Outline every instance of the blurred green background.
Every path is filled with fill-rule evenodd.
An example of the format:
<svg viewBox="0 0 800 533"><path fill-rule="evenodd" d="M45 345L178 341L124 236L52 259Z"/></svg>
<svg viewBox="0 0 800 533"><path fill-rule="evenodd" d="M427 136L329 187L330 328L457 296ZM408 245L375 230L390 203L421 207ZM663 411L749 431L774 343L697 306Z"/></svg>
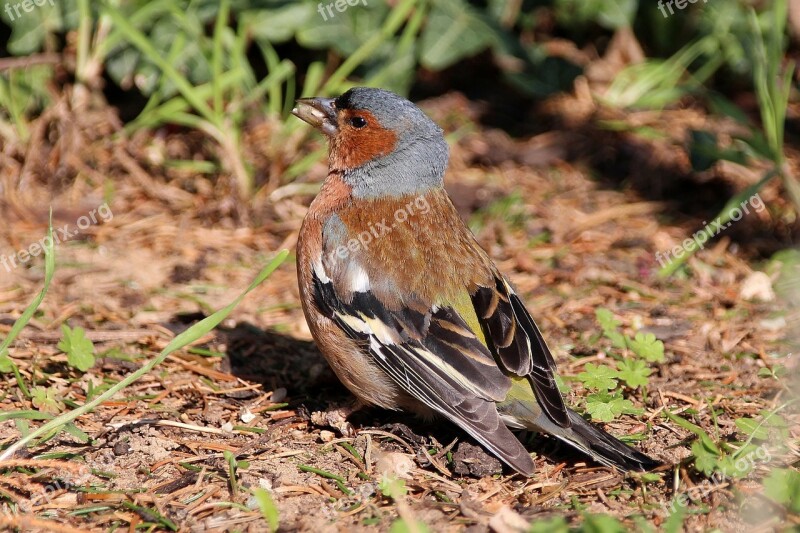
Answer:
<svg viewBox="0 0 800 533"><path fill-rule="evenodd" d="M292 181L322 157L324 147L307 154L302 147L308 129L287 117L297 96L336 95L353 85L380 86L417 99L458 91L487 105L480 121L518 136L548 131L548 121L531 120L527 111L541 101L586 87L597 106L623 113L620 120L597 120L594 126L610 131L627 131L645 138L662 135L658 127L627 124L624 113L646 110L656 113L689 106L702 108L711 117L729 117L743 127L723 143L714 128L691 130L682 147L696 172L706 171L722 160L763 168L763 179L741 191L720 212L721 217L772 179L780 179L788 201L800 207L800 189L786 160L786 148L798 124L789 104L796 83L794 66L800 11L786 0L667 0L648 2L633 0L474 1L458 0L242 1L139 1L39 0L40 6L8 0L2 7L0 82L0 139L24 152L31 133L31 120L50 106L69 86L72 109L101 100L115 108L127 134L179 127L199 132L214 143L217 157L212 161L172 161L173 165L208 174L227 173L235 179L241 199ZM269 169L243 148L243 135L255 120L273 121L275 128L262 147Z"/></svg>

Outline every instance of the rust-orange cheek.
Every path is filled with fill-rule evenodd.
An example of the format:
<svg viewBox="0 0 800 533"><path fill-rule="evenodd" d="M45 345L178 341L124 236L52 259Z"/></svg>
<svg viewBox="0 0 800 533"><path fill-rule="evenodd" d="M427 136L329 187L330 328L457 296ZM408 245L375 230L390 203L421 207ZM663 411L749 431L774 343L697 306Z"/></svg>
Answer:
<svg viewBox="0 0 800 533"><path fill-rule="evenodd" d="M372 160L389 154L395 149L397 142L397 135L392 131L382 127L374 116L366 111L343 110L339 117L339 133L331 142L331 161L333 168L342 169L352 169L357 168ZM356 128L350 125L349 119L356 114L367 120L367 125L362 128Z"/></svg>

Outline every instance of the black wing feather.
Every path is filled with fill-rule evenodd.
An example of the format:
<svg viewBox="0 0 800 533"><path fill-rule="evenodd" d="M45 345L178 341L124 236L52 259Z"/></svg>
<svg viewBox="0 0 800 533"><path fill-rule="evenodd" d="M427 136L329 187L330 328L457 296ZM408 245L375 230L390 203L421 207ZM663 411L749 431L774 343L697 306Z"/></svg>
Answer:
<svg viewBox="0 0 800 533"><path fill-rule="evenodd" d="M523 446L503 423L494 402L504 398L511 384L510 380L496 365L489 351L471 332L461 317L450 308L437 308L427 315L406 308L398 316L388 309L370 292L354 292L350 304L339 298L332 283L320 280L315 271L313 278L315 300L320 311L337 324L347 335L365 346L374 361L395 383L412 396L465 430L489 450L519 472L530 475L534 468L533 461ZM373 332L360 331L346 319L360 318L377 320L397 332L402 340L398 342L386 342Z"/></svg>
<svg viewBox="0 0 800 533"><path fill-rule="evenodd" d="M496 276L495 287L480 287L471 298L489 347L503 368L520 376L527 376L534 390L537 401L549 418L561 427L571 427L570 415L555 381L556 366L552 355L538 328L518 297L504 280Z"/></svg>

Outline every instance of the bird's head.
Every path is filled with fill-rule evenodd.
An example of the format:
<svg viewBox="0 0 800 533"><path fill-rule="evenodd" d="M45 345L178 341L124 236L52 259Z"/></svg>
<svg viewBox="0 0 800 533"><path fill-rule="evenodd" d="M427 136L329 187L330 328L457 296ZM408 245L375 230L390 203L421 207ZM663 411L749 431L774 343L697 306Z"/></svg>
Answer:
<svg viewBox="0 0 800 533"><path fill-rule="evenodd" d="M391 92L374 88L356 87L336 98L304 98L297 101L293 114L315 127L328 136L330 144L329 162L331 170L338 172L353 189L353 194L360 197L399 196L424 192L433 187L441 187L448 160L448 147L441 129L413 103Z"/></svg>

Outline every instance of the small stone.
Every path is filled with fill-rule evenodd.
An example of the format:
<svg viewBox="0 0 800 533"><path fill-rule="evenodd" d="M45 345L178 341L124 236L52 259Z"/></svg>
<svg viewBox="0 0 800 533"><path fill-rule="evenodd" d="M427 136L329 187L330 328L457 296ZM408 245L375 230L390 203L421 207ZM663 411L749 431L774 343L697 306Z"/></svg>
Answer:
<svg viewBox="0 0 800 533"><path fill-rule="evenodd" d="M489 521L489 529L495 533L520 533L528 530L529 526L528 522L519 514L509 507L504 505Z"/></svg>
<svg viewBox="0 0 800 533"><path fill-rule="evenodd" d="M240 415L240 419L243 423L247 424L253 421L256 417L247 407L244 407Z"/></svg>
<svg viewBox="0 0 800 533"><path fill-rule="evenodd" d="M130 451L130 445L127 440L121 440L114 444L113 449L114 456L122 456L128 454Z"/></svg>
<svg viewBox="0 0 800 533"><path fill-rule="evenodd" d="M777 318L762 319L759 323L760 327L764 330L770 332L777 332L781 331L786 328L787 324L785 317L775 317Z"/></svg>
<svg viewBox="0 0 800 533"><path fill-rule="evenodd" d="M742 283L739 294L742 299L747 300L754 300L764 302L770 302L775 300L776 296L772 286L772 280L765 272L755 271L748 275Z"/></svg>
<svg viewBox="0 0 800 533"><path fill-rule="evenodd" d="M410 455L396 452L385 452L377 450L372 453L376 456L375 470L382 475L395 475L399 478L407 478L414 467L414 461Z"/></svg>
<svg viewBox="0 0 800 533"><path fill-rule="evenodd" d="M287 395L287 389L282 387L274 390L269 400L274 403L281 403L286 399Z"/></svg>
<svg viewBox="0 0 800 533"><path fill-rule="evenodd" d="M466 442L461 442L453 455L454 473L461 475L470 475L476 477L483 477L502 473L502 463L496 458L487 454L481 447L472 445Z"/></svg>

